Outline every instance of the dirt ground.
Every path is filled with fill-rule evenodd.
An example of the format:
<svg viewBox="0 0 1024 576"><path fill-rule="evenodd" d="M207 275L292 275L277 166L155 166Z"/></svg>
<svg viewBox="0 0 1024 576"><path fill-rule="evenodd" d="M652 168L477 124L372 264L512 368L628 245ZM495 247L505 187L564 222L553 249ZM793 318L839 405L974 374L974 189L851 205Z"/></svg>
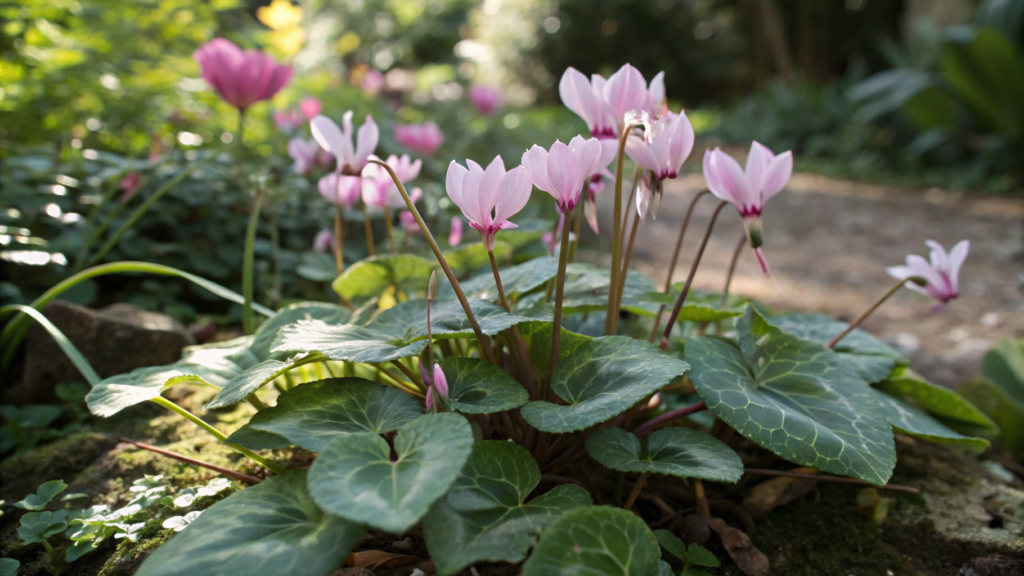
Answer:
<svg viewBox="0 0 1024 576"><path fill-rule="evenodd" d="M1000 338L1024 335L1024 300L1020 290L1024 269L1024 199L929 190L901 190L837 180L813 174L794 174L786 189L768 203L763 214L765 253L774 271L771 280L763 275L751 250L742 252L731 291L754 297L777 309L821 312L851 320L893 284L884 268L903 263L906 254L928 255L925 239L934 239L948 248L961 239L971 240L971 251L960 275L961 297L939 312L932 311L932 300L909 290L900 291L863 324L865 328L907 352L918 369L938 383L954 386L979 372L979 358ZM662 286L680 224L693 195L704 186L702 175L690 174L668 184L657 217L640 228L633 257L634 267ZM730 206L721 214L694 282L697 289L722 290L730 258L743 229L739 216ZM698 202L674 275L674 281L683 281L717 201L709 196ZM601 227L610 230L611 208L607 202Z"/></svg>

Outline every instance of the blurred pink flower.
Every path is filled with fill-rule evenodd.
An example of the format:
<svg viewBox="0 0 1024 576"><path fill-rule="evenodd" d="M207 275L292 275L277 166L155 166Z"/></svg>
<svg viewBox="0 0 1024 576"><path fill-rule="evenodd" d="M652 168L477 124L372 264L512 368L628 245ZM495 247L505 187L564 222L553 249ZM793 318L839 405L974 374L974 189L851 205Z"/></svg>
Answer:
<svg viewBox="0 0 1024 576"><path fill-rule="evenodd" d="M407 210L403 210L399 215L400 224L403 230L407 234L419 234L421 231L417 223L413 214Z"/></svg>
<svg viewBox="0 0 1024 576"><path fill-rule="evenodd" d="M366 121L359 129L355 145L353 141L352 111L347 111L343 116L343 131L333 121L325 116L319 115L313 118L310 123L311 132L316 141L337 160L337 170L346 175L358 176L366 165L369 157L377 147L379 135L379 131L371 116L367 114Z"/></svg>
<svg viewBox="0 0 1024 576"><path fill-rule="evenodd" d="M300 100L300 107L302 115L307 121L310 120L319 115L322 108L322 103L318 98L312 97L305 97Z"/></svg>
<svg viewBox="0 0 1024 576"><path fill-rule="evenodd" d="M449 165L446 180L446 190L449 196L470 221L470 226L478 231L487 250L493 250L495 233L502 229L517 228L507 220L520 211L528 201L532 190L530 176L524 167L518 166L506 172L501 156L496 156L485 170L477 163L467 159L468 169L453 161Z"/></svg>
<svg viewBox="0 0 1024 576"><path fill-rule="evenodd" d="M930 262L918 255L907 255L905 266L896 266L886 269L890 275L898 279L908 279L912 277L924 278L928 283L923 287L913 282L907 282L906 287L930 296L938 301L936 307L940 307L959 296L959 283L958 278L961 267L969 252L970 244L966 239L957 243L948 254L940 244L929 239L926 243L931 249Z"/></svg>
<svg viewBox="0 0 1024 576"><path fill-rule="evenodd" d="M433 154L444 141L444 134L435 122L429 121L421 125L417 124L409 124L405 125L395 124L394 135L399 144L414 151L429 155Z"/></svg>
<svg viewBox="0 0 1024 576"><path fill-rule="evenodd" d="M336 173L331 173L322 177L318 182L318 189L320 193L325 199L346 209L350 208L358 202L360 195L360 178L356 176L347 176Z"/></svg>
<svg viewBox="0 0 1024 576"><path fill-rule="evenodd" d="M626 64L607 80L596 73L590 79L571 66L564 72L559 84L560 97L565 105L584 120L594 137L616 139L624 127L624 117L627 112L648 112L656 117L665 98L664 73L660 71L648 86L640 72L630 65Z"/></svg>
<svg viewBox="0 0 1024 576"><path fill-rule="evenodd" d="M296 110L283 110L281 111L276 111L273 116L276 125L279 131L287 134L292 132L299 128L303 122L300 112Z"/></svg>
<svg viewBox="0 0 1024 576"><path fill-rule="evenodd" d="M630 158L644 169L652 171L659 180L676 178L682 165L692 151L694 140L694 130L684 113L676 114L669 112L652 124L646 123L649 127L642 136L631 134L626 142L626 151Z"/></svg>
<svg viewBox="0 0 1024 576"><path fill-rule="evenodd" d="M140 173L136 172L130 172L123 177L119 183L119 188L122 192L119 201L124 202L130 199L138 189L140 185L142 177Z"/></svg>
<svg viewBox="0 0 1024 576"><path fill-rule="evenodd" d="M316 235L313 244L313 250L316 252L326 252L330 251L333 252L334 248L334 238L333 233L328 230L322 229Z"/></svg>
<svg viewBox="0 0 1024 576"><path fill-rule="evenodd" d="M706 151L703 162L703 171L708 188L715 196L734 205L743 219L748 238L765 273L770 275L770 268L761 250L762 242L761 213L765 203L785 186L792 172L793 162L792 153L788 151L777 156L766 147L755 141L752 145L747 159L745 172L732 157L718 149Z"/></svg>
<svg viewBox="0 0 1024 576"><path fill-rule="evenodd" d="M481 85L471 85L469 89L469 98L474 107L484 116L489 116L495 113L498 109L502 100L502 94L497 90L493 88Z"/></svg>
<svg viewBox="0 0 1024 576"><path fill-rule="evenodd" d="M362 187L362 197L367 206L399 208L407 207L402 197L388 171L376 164L370 164L363 170ZM395 155L389 156L386 162L394 171L400 182L405 184L418 177L422 164L421 160L412 161L407 153L400 158ZM410 192L410 197L414 203L421 197L422 191L417 187Z"/></svg>
<svg viewBox="0 0 1024 576"><path fill-rule="evenodd" d="M600 170L604 154L604 150L600 141L593 138L584 140L581 136L575 136L568 145L556 140L548 152L536 144L523 155L522 164L529 172L534 185L554 198L559 209L564 213L571 212L578 201L584 182Z"/></svg>
<svg viewBox="0 0 1024 576"><path fill-rule="evenodd" d="M461 218L457 216L451 218L450 232L448 242L451 247L457 247L461 242L463 231L463 223Z"/></svg>
<svg viewBox="0 0 1024 576"><path fill-rule="evenodd" d="M365 74L360 84L363 91L370 95L375 95L380 92L384 85L384 75L379 71L374 69L370 69Z"/></svg>
<svg viewBox="0 0 1024 576"><path fill-rule="evenodd" d="M290 139L287 147L288 153L294 162L293 168L296 173L304 175L307 174L317 161L320 148L315 140L307 140L298 137Z"/></svg>
<svg viewBox="0 0 1024 576"><path fill-rule="evenodd" d="M194 58L200 65L202 78L218 92L222 99L240 110L245 110L253 103L271 98L286 85L293 75L291 66L278 64L269 56L259 51L243 51L235 44L223 38L215 38L195 51Z"/></svg>

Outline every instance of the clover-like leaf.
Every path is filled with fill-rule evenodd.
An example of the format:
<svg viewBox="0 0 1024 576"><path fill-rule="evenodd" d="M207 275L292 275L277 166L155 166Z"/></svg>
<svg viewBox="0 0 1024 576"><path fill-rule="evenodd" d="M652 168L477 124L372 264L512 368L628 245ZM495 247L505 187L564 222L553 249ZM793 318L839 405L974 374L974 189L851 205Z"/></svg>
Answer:
<svg viewBox="0 0 1024 576"><path fill-rule="evenodd" d="M332 326L319 321L300 321L279 330L272 346L272 353L283 352L290 353L315 352L330 360L364 363L381 363L407 357L416 356L426 345L425 341L410 343L370 328L352 325Z"/></svg>
<svg viewBox="0 0 1024 576"><path fill-rule="evenodd" d="M427 301L423 299L405 301L382 312L366 325L366 328L388 336L398 341L414 341L426 338L426 313ZM463 308L458 300L434 301L431 310L431 323L433 338L472 338L474 333ZM536 319L507 313L502 307L483 300L474 299L468 301L483 334L494 335L515 325Z"/></svg>
<svg viewBox="0 0 1024 576"><path fill-rule="evenodd" d="M355 432L366 432L381 434L394 431L423 415L423 408L415 398L396 388L357 378L337 378L308 383L288 390L279 396L276 406L259 411L249 422L249 427L286 438L293 443L315 452L322 452L334 439Z"/></svg>
<svg viewBox="0 0 1024 576"><path fill-rule="evenodd" d="M477 443L457 479L448 492L423 519L424 538L439 574L443 576L456 573L477 562L520 562L544 528L567 510L589 505L591 500L587 491L576 485L562 485L527 502L527 497L539 484L541 476L539 466L525 449L516 444L503 441L489 440Z"/></svg>
<svg viewBox="0 0 1024 576"><path fill-rule="evenodd" d="M877 388L895 397L909 397L915 401L923 408L936 416L949 420L948 424L954 427L961 422L976 430L987 431L993 435L998 433L998 428L992 420L961 395L949 389L930 383L917 373L905 366L898 366Z"/></svg>
<svg viewBox="0 0 1024 576"><path fill-rule="evenodd" d="M641 440L631 433L616 427L607 427L587 437L586 448L590 456L607 468L623 472L650 473L666 474L682 478L692 477L721 482L735 483L743 475L743 463L737 454L723 442L707 434L692 429L676 427L662 429L655 432L647 439Z"/></svg>
<svg viewBox="0 0 1024 576"><path fill-rule="evenodd" d="M224 384L221 390L215 398L205 405L205 409L213 409L222 408L245 400L248 396L296 367L313 362L321 361L320 354L314 353L301 354L287 361L281 361L273 359L265 360L243 371Z"/></svg>
<svg viewBox="0 0 1024 576"><path fill-rule="evenodd" d="M449 396L443 400L450 409L469 414L478 414L500 412L515 409L525 404L529 399L528 392L504 370L490 362L475 358L449 357L441 360L440 365L445 375L449 390Z"/></svg>
<svg viewBox="0 0 1024 576"><path fill-rule="evenodd" d="M66 511L62 510L55 512L47 511L26 513L20 519L20 525L17 530L17 534L24 544L41 543L51 536L58 534L67 528L66 517Z"/></svg>
<svg viewBox="0 0 1024 576"><path fill-rule="evenodd" d="M247 423L231 434L224 442L226 444L236 444L253 451L280 449L292 446L293 442L282 436L273 433L255 429L248 423Z"/></svg>
<svg viewBox="0 0 1024 576"><path fill-rule="evenodd" d="M688 559L688 554L685 543L679 538L668 530L662 529L657 529L654 533L660 547L679 560L684 562Z"/></svg>
<svg viewBox="0 0 1024 576"><path fill-rule="evenodd" d="M895 462L894 440L889 422L882 414L869 388L836 353L820 345L787 333L771 325L752 307L748 306L743 317L737 323L740 347L727 340L709 336L686 340L686 357L691 363L690 379L709 410L750 440L792 462L837 474L850 476L883 485L891 475Z"/></svg>
<svg viewBox="0 0 1024 576"><path fill-rule="evenodd" d="M141 368L128 373L104 379L91 390L85 398L91 412L97 416L108 417L128 407L158 397L165 389L180 383L193 382L210 385L219 388L259 361L250 349L253 338L248 336L221 343L186 348L182 360L166 366Z"/></svg>
<svg viewBox="0 0 1024 576"><path fill-rule="evenodd" d="M409 254L399 255L379 255L370 257L355 263L342 272L332 283L332 289L342 297L348 300L376 296L389 286L394 286L400 290L424 290L431 273L438 265L435 260Z"/></svg>
<svg viewBox="0 0 1024 576"><path fill-rule="evenodd" d="M317 507L306 490L306 471L296 470L272 477L254 486L235 493L207 509L184 529L148 557L135 576L231 576L243 574L301 574L305 576L327 576L338 568L365 531L366 527L326 513Z"/></svg>
<svg viewBox="0 0 1024 576"><path fill-rule="evenodd" d="M24 509L34 511L43 510L55 496L65 490L69 486L61 480L50 480L38 486L36 493L30 494L20 501L14 503L14 506Z"/></svg>
<svg viewBox="0 0 1024 576"><path fill-rule="evenodd" d="M906 361L902 354L884 342L862 329L856 328L848 334L833 348L844 361L848 362L867 383L879 382L887 376L898 362ZM835 320L824 314L806 314L798 313L766 318L769 323L785 332L806 340L824 345L848 327L847 323Z"/></svg>
<svg viewBox="0 0 1024 576"><path fill-rule="evenodd" d="M67 562L74 562L82 556L97 549L102 543L105 538L101 539L91 539L75 541L73 544L66 549L65 560Z"/></svg>
<svg viewBox="0 0 1024 576"><path fill-rule="evenodd" d="M336 304L321 302L298 302L280 309L277 314L265 321L256 331L250 348L256 357L262 360L270 359L270 349L274 338L279 330L283 327L301 320L319 320L329 325L338 325L347 323L353 315L349 310ZM332 260L332 270L334 265Z"/></svg>
<svg viewBox="0 0 1024 576"><path fill-rule="evenodd" d="M987 440L980 438L965 436L951 429L930 416L924 409L872 387L872 392L892 425L897 431L928 442L940 444L953 444L970 451L979 453L985 450L989 444Z"/></svg>
<svg viewBox="0 0 1024 576"><path fill-rule="evenodd" d="M473 442L472 430L463 416L448 412L425 415L404 426L395 437L394 446L398 459L392 462L389 444L376 433L353 433L329 443L310 468L309 487L315 501L327 511L392 533L401 534L418 522L434 502L448 490L469 456Z"/></svg>
<svg viewBox="0 0 1024 576"><path fill-rule="evenodd" d="M567 405L559 405L542 401L529 402L520 412L529 424L542 431L556 433L577 431L606 420L622 412L685 373L689 365L675 356L664 353L650 343L623 336L607 336L593 339L578 337L565 342L560 349L558 364L551 378L551 388Z"/></svg>
<svg viewBox="0 0 1024 576"><path fill-rule="evenodd" d="M551 255L532 259L522 264L500 270L500 275L506 296L510 298L516 295L528 293L542 286L557 275L558 258ZM495 300L498 296L497 289L493 273L485 272L471 278L467 281L460 284L467 296L489 300Z"/></svg>
<svg viewBox="0 0 1024 576"><path fill-rule="evenodd" d="M642 519L630 512L621 509L604 506L581 507L566 512L547 528L523 568L523 576L585 575L590 576L649 576L657 573L660 554L658 541Z"/></svg>

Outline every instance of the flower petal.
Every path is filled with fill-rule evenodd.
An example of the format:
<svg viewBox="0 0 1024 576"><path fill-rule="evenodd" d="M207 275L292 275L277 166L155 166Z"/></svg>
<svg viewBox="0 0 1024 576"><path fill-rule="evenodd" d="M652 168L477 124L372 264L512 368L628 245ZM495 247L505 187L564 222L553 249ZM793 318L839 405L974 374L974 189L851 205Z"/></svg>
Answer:
<svg viewBox="0 0 1024 576"><path fill-rule="evenodd" d="M505 222L523 208L529 200L532 190L532 183L529 174L524 166L519 166L505 173L501 181L500 192L496 207L494 221L499 224Z"/></svg>
<svg viewBox="0 0 1024 576"><path fill-rule="evenodd" d="M342 154L345 147L345 139L343 134L339 127L330 119L325 116L319 115L310 120L310 128L312 136L322 148L334 156L338 161L342 160Z"/></svg>
<svg viewBox="0 0 1024 576"><path fill-rule="evenodd" d="M534 185L543 191L551 193L551 184L548 180L547 173L548 151L538 145L534 145L524 153L521 160L522 164L528 172Z"/></svg>
<svg viewBox="0 0 1024 576"><path fill-rule="evenodd" d="M768 165L762 178L761 187L762 204L766 202L784 188L792 173L793 165L793 159L791 151L786 151L773 159Z"/></svg>

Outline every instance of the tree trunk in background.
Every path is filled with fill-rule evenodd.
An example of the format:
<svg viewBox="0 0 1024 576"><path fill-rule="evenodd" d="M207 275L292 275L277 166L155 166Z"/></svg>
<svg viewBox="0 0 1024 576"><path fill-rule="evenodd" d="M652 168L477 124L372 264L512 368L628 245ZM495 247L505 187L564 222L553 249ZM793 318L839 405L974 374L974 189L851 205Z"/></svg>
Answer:
<svg viewBox="0 0 1024 576"><path fill-rule="evenodd" d="M777 72L788 84L792 85L795 78L793 64L793 59L791 55L784 23L776 0L753 0L758 8L756 13L758 25L763 32L766 44Z"/></svg>
<svg viewBox="0 0 1024 576"><path fill-rule="evenodd" d="M939 26L945 26L966 23L971 20L974 10L974 3L970 0L907 0L902 25L903 40L907 42L913 38L913 22L919 18L927 18Z"/></svg>

